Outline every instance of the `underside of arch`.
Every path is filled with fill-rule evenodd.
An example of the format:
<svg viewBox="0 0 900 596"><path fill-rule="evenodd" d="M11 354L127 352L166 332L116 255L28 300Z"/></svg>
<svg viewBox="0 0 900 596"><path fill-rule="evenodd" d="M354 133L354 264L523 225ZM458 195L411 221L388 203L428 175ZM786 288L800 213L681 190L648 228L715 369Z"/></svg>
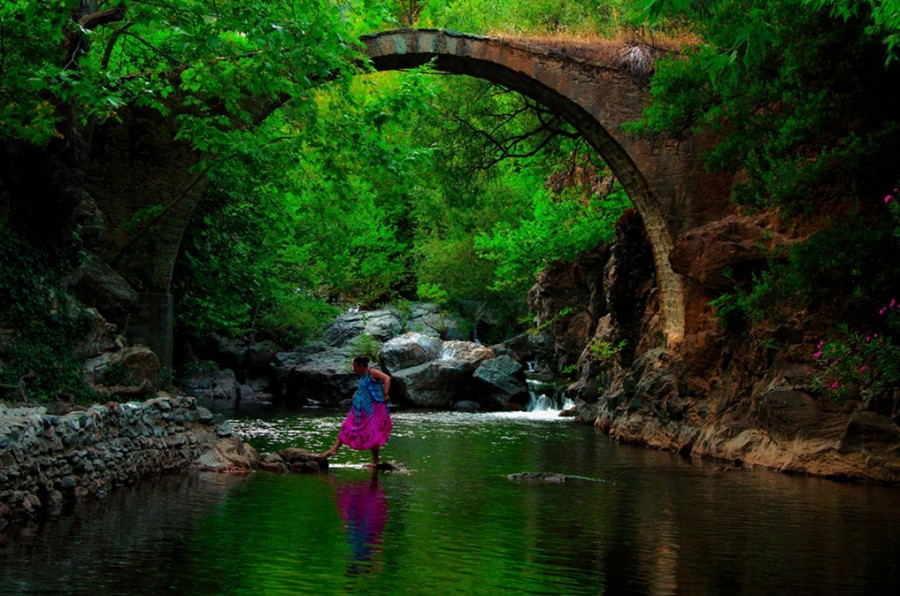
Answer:
<svg viewBox="0 0 900 596"><path fill-rule="evenodd" d="M541 103L563 117L582 134L607 163L642 216L654 256L664 329L668 347L672 348L680 342L684 333L684 298L681 278L673 272L668 258L672 245L668 224L647 181L625 149L595 117L574 99L562 94L534 75L511 67L509 57L522 51L511 47L507 53L500 42L488 38L434 30L405 30L362 37L373 67L379 71L410 69L430 63L443 72L480 78L509 88ZM478 48L479 44L490 46Z"/></svg>

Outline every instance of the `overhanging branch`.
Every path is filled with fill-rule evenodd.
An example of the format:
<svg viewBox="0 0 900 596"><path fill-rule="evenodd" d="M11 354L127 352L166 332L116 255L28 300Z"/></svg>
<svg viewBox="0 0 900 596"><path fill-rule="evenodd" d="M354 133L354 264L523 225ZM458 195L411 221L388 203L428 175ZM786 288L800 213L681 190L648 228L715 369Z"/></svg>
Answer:
<svg viewBox="0 0 900 596"><path fill-rule="evenodd" d="M459 127L468 131L467 136L480 139L481 147L481 161L473 167L477 170L486 170L507 159L532 157L544 150L551 142L560 137L576 139L580 137L579 133L568 127L563 118L537 102L525 97L520 96L520 103L507 111L486 110L474 115L463 114L458 109L449 116ZM516 122L530 114L534 117L537 125L509 134L504 132ZM491 97L513 93L511 90L494 86L484 91L486 96ZM494 122L486 127L478 122Z"/></svg>

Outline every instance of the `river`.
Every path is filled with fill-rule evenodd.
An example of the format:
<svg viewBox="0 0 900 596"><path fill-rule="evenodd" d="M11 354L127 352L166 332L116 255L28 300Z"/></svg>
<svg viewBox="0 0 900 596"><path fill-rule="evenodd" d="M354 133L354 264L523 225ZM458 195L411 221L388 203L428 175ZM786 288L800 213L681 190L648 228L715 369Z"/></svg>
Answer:
<svg viewBox="0 0 900 596"><path fill-rule="evenodd" d="M591 428L549 412L478 414L395 410L395 431L381 459L403 465L409 472L372 474L363 467L368 455L342 450L327 475L167 476L112 491L105 499L81 504L72 512L41 524L16 525L0 533L0 592L7 594L307 594L454 594L896 594L900 586L900 489L840 483L685 459L674 454L615 444ZM262 453L293 445L323 451L333 439L343 414L338 412L306 408L299 411L246 411L234 415L233 425ZM518 472L555 472L569 477L563 484L508 478Z"/></svg>

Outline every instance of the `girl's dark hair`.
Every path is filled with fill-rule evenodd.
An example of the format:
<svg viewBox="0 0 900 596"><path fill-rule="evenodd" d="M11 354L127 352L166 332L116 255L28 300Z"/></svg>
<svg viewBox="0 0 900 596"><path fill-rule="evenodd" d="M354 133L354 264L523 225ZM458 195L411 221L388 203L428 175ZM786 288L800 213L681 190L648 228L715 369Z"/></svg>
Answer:
<svg viewBox="0 0 900 596"><path fill-rule="evenodd" d="M363 356L359 356L354 358L353 363L358 366L368 367L370 362L368 357Z"/></svg>

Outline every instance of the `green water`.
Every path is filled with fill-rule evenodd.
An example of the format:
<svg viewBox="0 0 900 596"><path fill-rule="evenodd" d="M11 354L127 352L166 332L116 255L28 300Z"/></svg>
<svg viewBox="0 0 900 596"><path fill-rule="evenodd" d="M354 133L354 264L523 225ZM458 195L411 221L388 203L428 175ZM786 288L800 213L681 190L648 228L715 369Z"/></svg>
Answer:
<svg viewBox="0 0 900 596"><path fill-rule="evenodd" d="M382 459L404 465L410 472L373 475L362 467L369 455L343 450L326 476L255 474L244 476L164 477L114 491L106 500L80 505L73 513L42 525L17 526L0 535L0 593L150 594L169 593L198 594L496 594L895 594L900 586L900 518L898 489L842 484L757 470L728 471L718 464L689 461L672 454L613 444L587 427L542 413L510 415L394 412L395 430ZM262 452L289 445L321 450L331 443L343 412L240 413L233 424ZM557 472L574 477L563 485L509 480L508 474L529 471Z"/></svg>

